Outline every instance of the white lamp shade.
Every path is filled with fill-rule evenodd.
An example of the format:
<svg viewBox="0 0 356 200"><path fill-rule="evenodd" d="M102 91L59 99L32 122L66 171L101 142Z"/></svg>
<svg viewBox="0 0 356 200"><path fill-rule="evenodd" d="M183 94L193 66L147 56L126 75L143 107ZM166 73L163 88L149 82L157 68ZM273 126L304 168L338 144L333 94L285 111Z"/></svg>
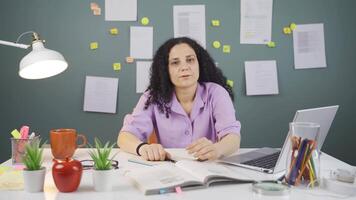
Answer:
<svg viewBox="0 0 356 200"><path fill-rule="evenodd" d="M32 44L33 50L23 58L20 62L19 72L19 76L26 79L41 79L50 77L58 74L64 71L68 66L68 65L63 56L59 53L50 49L46 49L41 41L38 41Z"/></svg>

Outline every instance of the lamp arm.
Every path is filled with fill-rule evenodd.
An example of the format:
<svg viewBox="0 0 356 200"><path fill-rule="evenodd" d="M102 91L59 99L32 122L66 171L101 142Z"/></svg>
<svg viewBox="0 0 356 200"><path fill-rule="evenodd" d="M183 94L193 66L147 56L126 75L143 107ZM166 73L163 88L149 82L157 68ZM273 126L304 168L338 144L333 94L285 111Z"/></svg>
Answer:
<svg viewBox="0 0 356 200"><path fill-rule="evenodd" d="M18 43L21 38L25 35L31 33L33 35L34 39L39 40L38 34L36 32L32 31L28 31L23 33L17 38L16 42L11 42L0 40L0 44L7 45L7 46L11 46L25 49L28 49L31 45L22 44Z"/></svg>
<svg viewBox="0 0 356 200"><path fill-rule="evenodd" d="M27 49L31 46L29 45L22 44L11 42L0 40L0 44L10 46L16 47L20 48Z"/></svg>

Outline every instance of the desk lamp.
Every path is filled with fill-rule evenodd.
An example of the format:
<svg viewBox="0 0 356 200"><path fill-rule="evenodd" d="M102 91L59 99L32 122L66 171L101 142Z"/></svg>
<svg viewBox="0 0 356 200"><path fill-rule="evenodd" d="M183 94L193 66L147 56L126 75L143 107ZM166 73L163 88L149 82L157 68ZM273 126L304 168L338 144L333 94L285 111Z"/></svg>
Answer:
<svg viewBox="0 0 356 200"><path fill-rule="evenodd" d="M16 42L9 42L0 40L0 44L17 47L20 48L27 49L32 45L32 51L22 58L20 62L19 71L19 76L25 79L41 79L46 78L57 75L62 72L66 69L68 65L63 56L58 52L45 48L43 44L45 41L40 39L38 33L31 31L27 31L29 32L22 33L18 38ZM31 45L22 44L17 43L21 37L28 33L32 33L33 40Z"/></svg>

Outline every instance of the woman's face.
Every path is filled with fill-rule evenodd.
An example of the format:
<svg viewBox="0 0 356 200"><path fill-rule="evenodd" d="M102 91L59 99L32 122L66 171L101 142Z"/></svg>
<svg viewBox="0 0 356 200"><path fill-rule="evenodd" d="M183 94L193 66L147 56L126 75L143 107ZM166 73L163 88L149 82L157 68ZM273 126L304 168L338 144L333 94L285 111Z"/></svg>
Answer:
<svg viewBox="0 0 356 200"><path fill-rule="evenodd" d="M172 47L171 51L170 49L168 64L170 79L176 88L182 89L191 87L196 85L199 78L199 65L195 51L186 43L181 43L183 44L178 44Z"/></svg>

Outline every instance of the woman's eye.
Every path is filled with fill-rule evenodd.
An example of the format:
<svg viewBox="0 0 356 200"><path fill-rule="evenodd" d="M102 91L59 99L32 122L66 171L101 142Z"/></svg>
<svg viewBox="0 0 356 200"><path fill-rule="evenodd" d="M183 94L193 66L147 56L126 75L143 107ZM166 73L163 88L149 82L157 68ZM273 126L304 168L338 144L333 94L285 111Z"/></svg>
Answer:
<svg viewBox="0 0 356 200"><path fill-rule="evenodd" d="M175 61L171 62L171 65L175 65L174 66L179 64L179 62L178 61Z"/></svg>
<svg viewBox="0 0 356 200"><path fill-rule="evenodd" d="M187 61L189 63L193 63L194 62L194 58L188 58Z"/></svg>

